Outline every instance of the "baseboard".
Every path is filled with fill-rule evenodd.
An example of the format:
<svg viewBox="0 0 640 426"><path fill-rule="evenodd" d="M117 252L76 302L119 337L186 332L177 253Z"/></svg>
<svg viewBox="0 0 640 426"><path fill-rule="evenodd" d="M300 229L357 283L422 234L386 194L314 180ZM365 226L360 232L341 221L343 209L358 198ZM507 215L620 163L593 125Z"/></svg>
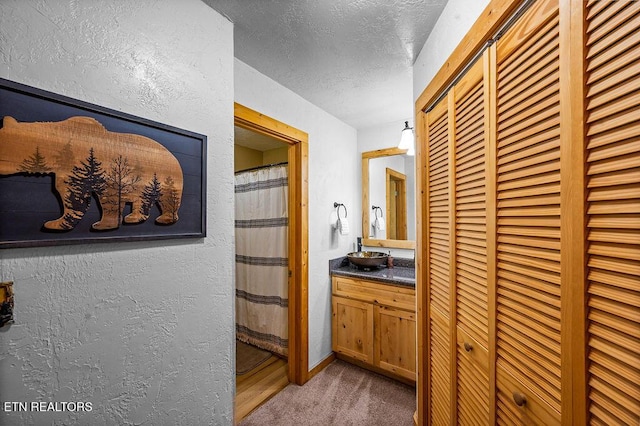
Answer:
<svg viewBox="0 0 640 426"><path fill-rule="evenodd" d="M319 373L320 372L336 359L335 353L332 352L329 356L319 363L318 365L308 372L308 376L307 380L309 380Z"/></svg>

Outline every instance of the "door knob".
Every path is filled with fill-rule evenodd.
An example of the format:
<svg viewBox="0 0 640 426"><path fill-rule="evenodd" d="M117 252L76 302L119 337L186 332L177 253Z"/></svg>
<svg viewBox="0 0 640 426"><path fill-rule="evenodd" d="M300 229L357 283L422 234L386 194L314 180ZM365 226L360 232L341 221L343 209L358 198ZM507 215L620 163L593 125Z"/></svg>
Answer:
<svg viewBox="0 0 640 426"><path fill-rule="evenodd" d="M525 405L527 401L527 400L525 395L517 391L513 393L513 399L517 406L521 407Z"/></svg>

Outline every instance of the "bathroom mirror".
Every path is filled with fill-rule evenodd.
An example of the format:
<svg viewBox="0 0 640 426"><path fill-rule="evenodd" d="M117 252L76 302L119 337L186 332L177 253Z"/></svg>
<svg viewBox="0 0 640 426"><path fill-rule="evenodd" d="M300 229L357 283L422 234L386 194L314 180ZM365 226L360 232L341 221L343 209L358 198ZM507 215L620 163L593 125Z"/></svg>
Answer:
<svg viewBox="0 0 640 426"><path fill-rule="evenodd" d="M406 150L394 148L362 152L362 225L363 245L369 246L410 249L415 249L416 222L415 215L415 157L406 155Z"/></svg>

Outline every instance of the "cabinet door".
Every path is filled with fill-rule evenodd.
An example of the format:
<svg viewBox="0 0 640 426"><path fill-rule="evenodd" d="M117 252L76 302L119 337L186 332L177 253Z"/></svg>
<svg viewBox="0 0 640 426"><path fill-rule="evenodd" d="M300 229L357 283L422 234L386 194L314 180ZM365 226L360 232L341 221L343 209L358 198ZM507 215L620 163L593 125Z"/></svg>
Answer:
<svg viewBox="0 0 640 426"><path fill-rule="evenodd" d="M398 309L382 306L374 306L374 328L375 332L374 349L374 365L380 368L412 380L416 380L416 322L415 313Z"/></svg>
<svg viewBox="0 0 640 426"><path fill-rule="evenodd" d="M640 424L640 292L640 43L640 1L589 1L586 9L587 27L587 222L587 256L588 268L587 287L589 314L587 355L589 376L588 403L591 424Z"/></svg>
<svg viewBox="0 0 640 426"><path fill-rule="evenodd" d="M561 405L561 337L560 170L559 20L558 0L542 0L535 3L497 43L497 255L496 310L497 416L499 424L559 424Z"/></svg>
<svg viewBox="0 0 640 426"><path fill-rule="evenodd" d="M373 365L373 304L357 301L335 296L332 297L332 313L333 317L332 326L332 345L335 352L340 353Z"/></svg>

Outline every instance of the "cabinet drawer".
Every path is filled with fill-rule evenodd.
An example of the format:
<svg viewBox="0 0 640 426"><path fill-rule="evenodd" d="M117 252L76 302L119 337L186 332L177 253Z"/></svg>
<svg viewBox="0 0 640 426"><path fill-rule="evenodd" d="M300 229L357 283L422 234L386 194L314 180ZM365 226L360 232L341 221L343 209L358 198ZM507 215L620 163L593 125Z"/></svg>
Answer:
<svg viewBox="0 0 640 426"><path fill-rule="evenodd" d="M409 310L415 312L415 289L392 285L393 284L382 284L369 281L337 276L332 277L332 290L334 295L356 300Z"/></svg>
<svg viewBox="0 0 640 426"><path fill-rule="evenodd" d="M496 370L497 378L497 414L498 418L509 419L513 422L529 425L560 425L560 413L555 410L537 395L526 387L503 367L499 362Z"/></svg>

